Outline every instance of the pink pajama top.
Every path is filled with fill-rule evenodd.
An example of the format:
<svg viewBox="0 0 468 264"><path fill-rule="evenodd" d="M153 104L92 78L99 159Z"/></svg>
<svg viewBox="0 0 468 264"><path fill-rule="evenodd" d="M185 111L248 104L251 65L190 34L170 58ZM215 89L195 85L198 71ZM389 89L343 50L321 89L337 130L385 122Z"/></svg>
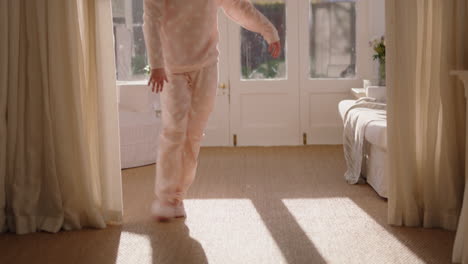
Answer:
<svg viewBox="0 0 468 264"><path fill-rule="evenodd" d="M217 62L219 53L217 49L218 40L217 11L220 6L228 16L248 30L261 34L266 41L270 44L279 40L278 32L268 19L255 8L249 0L144 0L144 23L143 28L150 65L152 69L163 68L172 73L180 73L193 71L208 66Z"/></svg>

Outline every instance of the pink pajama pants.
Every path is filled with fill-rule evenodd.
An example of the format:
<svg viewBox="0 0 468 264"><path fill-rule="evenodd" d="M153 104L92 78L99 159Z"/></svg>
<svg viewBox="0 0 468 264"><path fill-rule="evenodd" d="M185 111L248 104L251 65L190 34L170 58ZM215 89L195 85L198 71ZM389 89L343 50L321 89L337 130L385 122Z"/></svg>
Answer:
<svg viewBox="0 0 468 264"><path fill-rule="evenodd" d="M183 200L188 189L191 185L195 177L198 161L200 145L209 116L213 110L215 102L218 78L217 64L215 64L196 71L178 74L169 74L168 77L169 82L165 86L161 96L162 124L163 128L160 137L155 186L155 193L158 200L164 202L176 205Z"/></svg>

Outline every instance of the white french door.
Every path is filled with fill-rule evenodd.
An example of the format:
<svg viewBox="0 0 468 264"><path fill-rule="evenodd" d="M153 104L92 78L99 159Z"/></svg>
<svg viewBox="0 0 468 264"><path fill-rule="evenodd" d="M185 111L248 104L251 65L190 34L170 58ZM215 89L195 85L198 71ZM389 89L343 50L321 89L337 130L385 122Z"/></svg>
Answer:
<svg viewBox="0 0 468 264"><path fill-rule="evenodd" d="M368 45L369 35L368 0L305 0L300 2L299 10L299 28L300 76L300 85L301 129L303 137L308 144L341 144L343 123L339 115L337 104L342 100L350 97L350 88L362 86L362 79L372 77L371 58L370 49Z"/></svg>
<svg viewBox="0 0 468 264"><path fill-rule="evenodd" d="M298 1L274 0L275 1L252 0L256 7L269 18L279 31L284 47L284 51L280 59L273 59L268 53L268 45L260 35L246 31L233 22L229 21L229 53L230 103L230 119L232 139L232 143L239 146L254 145L268 146L273 145L295 145L300 144L299 91L299 61L297 48L298 32Z"/></svg>
<svg viewBox="0 0 468 264"><path fill-rule="evenodd" d="M275 69L277 61L272 60L267 54L267 45L259 36L256 40L233 22L229 22L229 75L231 87L230 109L231 133L237 145L263 145L340 144L342 140L342 124L337 108L339 101L350 97L350 88L361 86L362 79L371 76L370 50L367 45L369 24L368 19L367 0L318 0L278 1L252 0L259 10L271 20L279 30L285 49L285 56ZM277 20L283 16L284 24ZM258 48L259 43L263 43L263 49Z"/></svg>
<svg viewBox="0 0 468 264"><path fill-rule="evenodd" d="M220 52L218 68L218 87L214 111L211 115L205 131L205 135L202 144L204 146L228 146L232 145L230 138L230 113L229 90L229 75L228 71L229 67L228 42L228 22L226 17L222 11L218 11L218 15L219 43L218 48Z"/></svg>
<svg viewBox="0 0 468 264"><path fill-rule="evenodd" d="M261 36L247 31L221 14L219 18L220 43L219 84L216 107L208 125L203 146L260 146L314 144L341 144L343 126L337 108L339 101L350 97L350 88L360 87L363 78L370 78L372 74L371 50L368 46L369 30L374 22L369 20L369 0L251 0L262 13L269 18L279 31L284 49L283 55L278 59L271 58L267 51L268 46Z"/></svg>

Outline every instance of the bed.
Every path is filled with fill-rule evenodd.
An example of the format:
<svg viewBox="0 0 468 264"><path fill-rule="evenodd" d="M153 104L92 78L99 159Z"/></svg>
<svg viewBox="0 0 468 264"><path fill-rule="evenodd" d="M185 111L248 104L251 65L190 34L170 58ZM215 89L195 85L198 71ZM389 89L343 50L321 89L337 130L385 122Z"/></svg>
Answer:
<svg viewBox="0 0 468 264"><path fill-rule="evenodd" d="M387 198L388 189L387 156L387 135L386 130L387 124L383 121L376 121L368 124L364 136L365 140L363 156L363 162L361 172L362 176L366 179L367 183L382 197ZM339 103L338 109L342 118L343 118L348 110L357 100L344 100Z"/></svg>

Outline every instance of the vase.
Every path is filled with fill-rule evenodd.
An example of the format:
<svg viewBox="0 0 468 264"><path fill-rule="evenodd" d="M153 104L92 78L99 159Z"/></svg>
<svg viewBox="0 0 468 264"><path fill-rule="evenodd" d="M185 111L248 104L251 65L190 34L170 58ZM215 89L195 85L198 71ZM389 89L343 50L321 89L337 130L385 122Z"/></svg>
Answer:
<svg viewBox="0 0 468 264"><path fill-rule="evenodd" d="M381 86L386 86L386 75L385 62L381 61L379 62L378 75L378 85Z"/></svg>

